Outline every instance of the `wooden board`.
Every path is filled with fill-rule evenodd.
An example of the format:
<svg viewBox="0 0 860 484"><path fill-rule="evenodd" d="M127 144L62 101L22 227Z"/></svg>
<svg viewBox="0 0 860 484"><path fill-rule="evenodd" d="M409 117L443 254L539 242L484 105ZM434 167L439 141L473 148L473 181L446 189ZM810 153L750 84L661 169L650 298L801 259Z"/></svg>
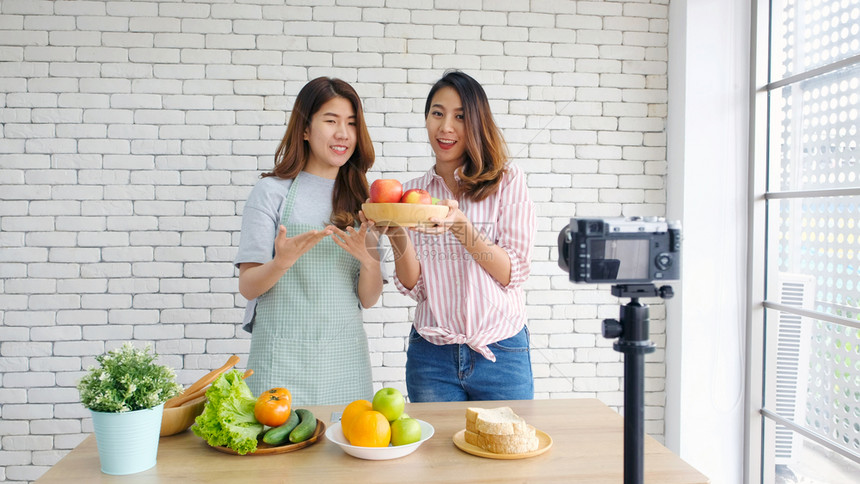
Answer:
<svg viewBox="0 0 860 484"><path fill-rule="evenodd" d="M273 478L292 482L404 484L404 475L411 482L432 484L462 482L577 482L592 484L620 484L623 480L623 417L597 399L578 398L480 402L481 401L408 403L405 410L411 417L431 423L436 433L415 452L403 458L375 461L353 458L328 439L329 429L317 442L301 451L262 458L241 458L215 451L203 439L188 431L160 439L157 466L133 476L113 476L101 473L96 441L92 434L38 479L35 484L63 484L76 483L99 484L168 484L187 482L214 484L228 484L250 482L267 482ZM537 429L551 429L552 449L536 457L517 460L502 460L476 457L461 450L452 442L452 437L465 426L465 411L470 406L508 406ZM709 479L650 436L646 435L644 441L644 484L707 484ZM331 412L343 412L344 404L306 407L329 426Z"/></svg>

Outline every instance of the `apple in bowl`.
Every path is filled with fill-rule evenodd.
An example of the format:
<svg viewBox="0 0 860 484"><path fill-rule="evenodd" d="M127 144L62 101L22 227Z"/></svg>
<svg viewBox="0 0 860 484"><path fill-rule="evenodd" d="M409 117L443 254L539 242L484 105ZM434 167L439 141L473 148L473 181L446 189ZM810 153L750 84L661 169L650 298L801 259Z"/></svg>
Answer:
<svg viewBox="0 0 860 484"><path fill-rule="evenodd" d="M419 420L409 417L404 415L391 423L391 444L394 446L408 445L420 441L422 437L422 428Z"/></svg>
<svg viewBox="0 0 860 484"><path fill-rule="evenodd" d="M432 204L432 198L430 194L426 190L420 189L410 189L405 192L400 199L400 203L428 204Z"/></svg>
<svg viewBox="0 0 860 484"><path fill-rule="evenodd" d="M378 179L371 184L370 191L370 197L371 203L396 203L400 202L403 194L402 189L402 185L397 179Z"/></svg>
<svg viewBox="0 0 860 484"><path fill-rule="evenodd" d="M372 400L372 409L379 412L384 415L390 423L401 417L405 407L405 398L399 390L389 387L385 387L376 392Z"/></svg>

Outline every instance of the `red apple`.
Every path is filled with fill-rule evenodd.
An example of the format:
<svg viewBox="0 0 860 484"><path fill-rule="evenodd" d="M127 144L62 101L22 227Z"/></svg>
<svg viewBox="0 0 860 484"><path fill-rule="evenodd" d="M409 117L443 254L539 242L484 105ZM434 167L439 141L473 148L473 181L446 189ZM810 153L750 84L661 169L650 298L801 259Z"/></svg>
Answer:
<svg viewBox="0 0 860 484"><path fill-rule="evenodd" d="M406 191L400 199L400 203L432 204L432 198L430 194L426 190L420 189L411 189Z"/></svg>
<svg viewBox="0 0 860 484"><path fill-rule="evenodd" d="M402 185L397 179L378 179L371 184L370 191L371 203L399 203L402 193Z"/></svg>

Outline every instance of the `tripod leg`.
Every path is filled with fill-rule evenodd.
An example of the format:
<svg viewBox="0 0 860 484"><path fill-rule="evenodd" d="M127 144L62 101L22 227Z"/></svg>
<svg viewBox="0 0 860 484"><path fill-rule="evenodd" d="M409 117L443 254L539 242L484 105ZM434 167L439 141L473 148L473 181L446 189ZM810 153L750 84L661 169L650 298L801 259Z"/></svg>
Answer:
<svg viewBox="0 0 860 484"><path fill-rule="evenodd" d="M649 339L649 310L647 305L642 305L634 298L631 302L621 308L621 324L623 328L622 334L614 348L624 354L624 484L643 484L644 476L644 380L645 354L655 351Z"/></svg>
<svg viewBox="0 0 860 484"><path fill-rule="evenodd" d="M624 373L625 386L624 399L624 484L642 484L644 472L644 354L640 352L629 352L625 354Z"/></svg>
<svg viewBox="0 0 860 484"><path fill-rule="evenodd" d="M649 337L649 307L639 303L638 298L658 296L665 299L671 296L671 287L665 286L658 291L652 283L647 285L616 285L612 287L612 295L619 297L631 297L631 302L621 307L619 320L606 319L603 323L603 336L609 338L619 337L612 348L624 355L624 477L623 484L643 484L644 478L644 392L645 354L653 352L655 348Z"/></svg>

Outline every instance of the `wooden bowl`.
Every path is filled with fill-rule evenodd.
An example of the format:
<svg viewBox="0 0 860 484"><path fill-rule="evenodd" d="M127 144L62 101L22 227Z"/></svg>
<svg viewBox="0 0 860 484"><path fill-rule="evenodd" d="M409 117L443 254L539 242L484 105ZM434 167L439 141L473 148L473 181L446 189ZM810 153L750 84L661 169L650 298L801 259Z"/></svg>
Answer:
<svg viewBox="0 0 860 484"><path fill-rule="evenodd" d="M170 436L184 431L190 427L194 422L196 417L202 413L207 400L205 394L185 404L177 407L167 408L163 410L160 436Z"/></svg>
<svg viewBox="0 0 860 484"><path fill-rule="evenodd" d="M405 227L411 227L426 223L431 217L444 218L448 213L449 207L444 205L436 205L405 203L363 203L362 210L367 218L382 226L393 225Z"/></svg>

